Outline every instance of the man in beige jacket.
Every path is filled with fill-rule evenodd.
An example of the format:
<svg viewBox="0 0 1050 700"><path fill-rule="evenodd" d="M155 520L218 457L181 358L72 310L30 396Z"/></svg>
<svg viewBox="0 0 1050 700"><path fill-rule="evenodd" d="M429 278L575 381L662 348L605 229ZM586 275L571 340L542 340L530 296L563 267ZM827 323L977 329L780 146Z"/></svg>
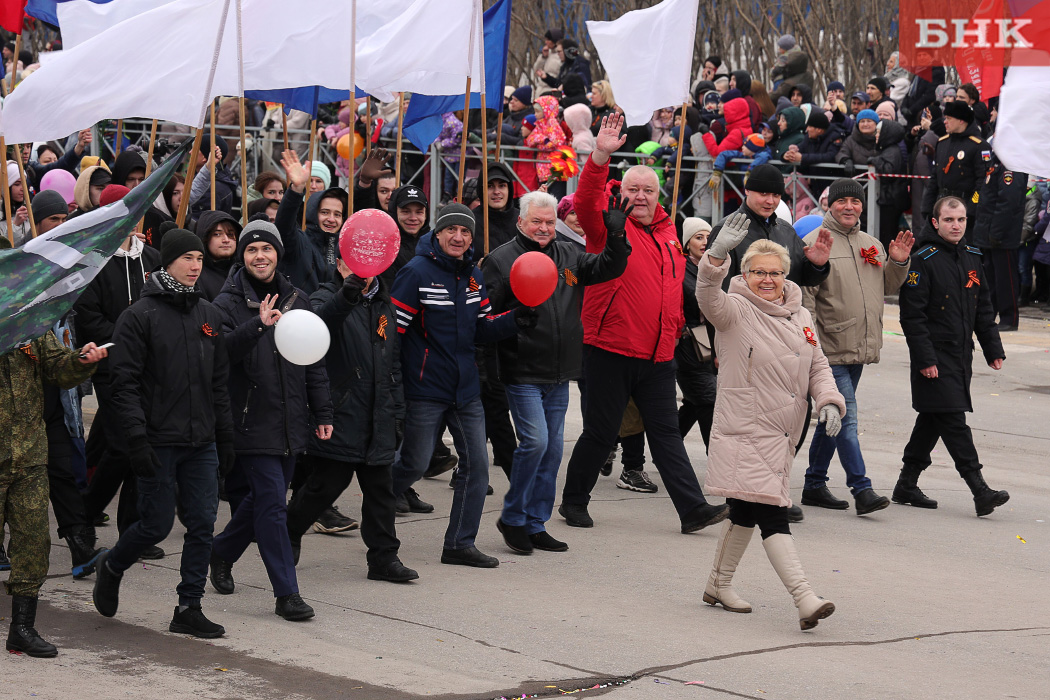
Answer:
<svg viewBox="0 0 1050 700"><path fill-rule="evenodd" d="M833 238L828 277L817 286L804 288L804 303L813 315L821 344L830 364L839 390L845 398L847 409L839 435L828 436L821 423L815 429L809 455L810 463L805 479L801 504L839 510L849 509L848 501L835 498L827 487L829 463L837 450L860 516L889 507L890 500L874 492L866 471L858 440L856 390L864 365L878 362L882 345L884 294L898 290L906 279L914 240L910 231L901 232L890 244L888 254L878 239L860 230L864 194L861 185L853 179L843 178L833 182L828 191L828 211L821 227L805 238L809 244L822 229L830 232Z"/></svg>

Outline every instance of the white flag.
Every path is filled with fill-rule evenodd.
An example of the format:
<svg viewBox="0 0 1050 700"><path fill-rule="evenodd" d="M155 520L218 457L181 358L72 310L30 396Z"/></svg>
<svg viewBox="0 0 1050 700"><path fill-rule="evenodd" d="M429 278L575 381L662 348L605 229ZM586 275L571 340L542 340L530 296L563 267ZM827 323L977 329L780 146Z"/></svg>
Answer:
<svg viewBox="0 0 1050 700"><path fill-rule="evenodd" d="M607 22L587 21L586 25L610 80L617 104L623 109L628 126L647 124L656 109L681 104L689 98L689 83L698 15L699 0L665 0L659 4L645 9L628 12L616 20Z"/></svg>
<svg viewBox="0 0 1050 700"><path fill-rule="evenodd" d="M57 139L106 119L145 117L202 127L205 107L214 97L239 95L237 8L240 4L244 90L266 90L318 85L333 89L351 89L350 3L319 0L171 0L144 10L144 2L95 4L75 2L83 18L77 46L55 53L8 97L3 108L4 135L11 144ZM393 100L392 91L406 90L436 95L463 93L467 74L482 81L480 65L481 40L470 42L473 17L480 37L481 13L475 9L478 0L358 0L356 85L380 99Z"/></svg>
<svg viewBox="0 0 1050 700"><path fill-rule="evenodd" d="M1016 66L1010 68L1000 92L998 112L995 134L992 140L993 150L1006 168L1042 177L1050 177L1050 147L1046 139L1046 127L1050 122L1050 68Z"/></svg>

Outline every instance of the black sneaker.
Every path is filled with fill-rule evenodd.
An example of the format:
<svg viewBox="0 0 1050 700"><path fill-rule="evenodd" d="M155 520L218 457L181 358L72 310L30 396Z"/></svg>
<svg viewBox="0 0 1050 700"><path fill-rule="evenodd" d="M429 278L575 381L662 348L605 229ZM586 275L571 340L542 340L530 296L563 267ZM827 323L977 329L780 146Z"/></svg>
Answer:
<svg viewBox="0 0 1050 700"><path fill-rule="evenodd" d="M219 594L226 595L234 593L235 589L235 583L232 573L232 563L224 560L218 556L213 552L211 557L210 566L210 579L214 588Z"/></svg>
<svg viewBox="0 0 1050 700"><path fill-rule="evenodd" d="M418 494L414 489L410 487L402 495L408 508L410 513L417 513L426 514L434 512L434 506L421 500Z"/></svg>
<svg viewBox="0 0 1050 700"><path fill-rule="evenodd" d="M475 547L469 547L461 550L456 550L445 548L442 553L440 561L444 564L460 565L481 568L497 568L499 564L499 559L484 554Z"/></svg>
<svg viewBox="0 0 1050 700"><path fill-rule="evenodd" d="M594 526L594 521L589 515L587 506L579 504L563 504L558 507L558 513L566 520L567 524L573 527L590 528Z"/></svg>
<svg viewBox="0 0 1050 700"><path fill-rule="evenodd" d="M728 505L715 505L707 503L694 509L682 519L681 532L684 534L695 532L722 521L729 515L729 509Z"/></svg>
<svg viewBox="0 0 1050 700"><path fill-rule="evenodd" d="M2 543L0 543L0 571L6 571L10 570L11 566L10 561L7 556Z"/></svg>
<svg viewBox="0 0 1050 700"><path fill-rule="evenodd" d="M614 447L610 453L608 459L600 469L600 474L603 476L609 476L611 475L614 463L617 453L617 449Z"/></svg>
<svg viewBox="0 0 1050 700"><path fill-rule="evenodd" d="M102 512L94 520L93 524L95 527L106 526L110 520L110 516L106 513Z"/></svg>
<svg viewBox="0 0 1050 700"><path fill-rule="evenodd" d="M206 618L200 606L191 606L180 613L179 606L175 606L172 620L169 625L169 631L173 633L188 634L195 637L208 639L221 637L225 634L225 630L222 626L212 622Z"/></svg>
<svg viewBox="0 0 1050 700"><path fill-rule="evenodd" d="M644 470L629 470L623 469L619 478L615 484L618 488L647 493L656 493L660 488L651 481Z"/></svg>
<svg viewBox="0 0 1050 700"><path fill-rule="evenodd" d="M419 575L416 571L404 566L398 559L394 560L385 564L373 566L369 566L367 576L371 580L379 580L398 583L403 583L418 579Z"/></svg>
<svg viewBox="0 0 1050 700"><path fill-rule="evenodd" d="M289 621L299 621L308 619L314 617L315 613L312 607L305 602L298 593L294 593L276 598L275 607L275 614Z"/></svg>
<svg viewBox="0 0 1050 700"><path fill-rule="evenodd" d="M564 542L558 540L554 538L545 531L529 535L529 538L534 548L542 551L557 552L563 552L568 550L568 545Z"/></svg>
<svg viewBox="0 0 1050 700"><path fill-rule="evenodd" d="M93 589L93 602L98 612L107 617L112 617L117 613L119 602L119 589L123 573L116 573L111 570L107 563L110 552L107 550L100 555L96 567L96 579Z"/></svg>
<svg viewBox="0 0 1050 700"><path fill-rule="evenodd" d="M312 527L316 532L324 534L333 534L356 529L360 526L357 521L340 513L336 506L333 505L322 513Z"/></svg>
<svg viewBox="0 0 1050 700"><path fill-rule="evenodd" d="M150 546L143 550L138 557L139 560L159 560L165 558L165 553L163 549L158 546Z"/></svg>

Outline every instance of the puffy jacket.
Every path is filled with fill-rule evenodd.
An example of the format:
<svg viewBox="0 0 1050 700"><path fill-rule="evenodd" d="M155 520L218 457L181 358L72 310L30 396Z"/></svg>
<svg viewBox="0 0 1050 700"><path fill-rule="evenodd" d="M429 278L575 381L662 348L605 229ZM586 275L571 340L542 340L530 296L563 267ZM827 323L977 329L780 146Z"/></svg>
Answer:
<svg viewBox="0 0 1050 700"><path fill-rule="evenodd" d="M208 251L208 246L211 230L222 221L231 224L238 238L242 229L240 223L231 215L223 211L213 211L209 210L200 213L194 232L201 240L205 250L203 267L197 285L206 300L213 301L224 288L230 271L235 262L234 256L221 260L213 258Z"/></svg>
<svg viewBox="0 0 1050 700"><path fill-rule="evenodd" d="M248 274L243 265L236 265L213 305L223 313L223 335L230 363L229 391L234 421L234 447L239 453L281 455L298 454L305 451L313 426L332 424L332 408L323 360L310 366L295 365L282 358L274 341L274 326L265 326L259 316L260 299L246 278ZM283 313L296 309L311 310L310 301L282 275L277 273L277 309Z"/></svg>
<svg viewBox="0 0 1050 700"><path fill-rule="evenodd" d="M355 305L348 302L341 291L341 278L325 283L310 298L314 311L326 322L331 334L331 343L325 362L330 383L334 409L333 436L325 442L311 436L307 453L343 462L373 466L384 466L393 464L396 444L395 419L404 419L405 411L400 365L399 335L395 330L396 309L391 301L386 282L380 279L378 291L370 298L363 295Z"/></svg>
<svg viewBox="0 0 1050 700"><path fill-rule="evenodd" d="M905 128L895 121L883 120L880 124L879 132L874 154L870 157L869 162L878 174L907 174L906 155L901 149L901 145L905 138ZM909 200L908 180L901 178L886 178L879 181L879 193L877 202L880 206L899 207L907 208Z"/></svg>
<svg viewBox="0 0 1050 700"><path fill-rule="evenodd" d="M790 472L807 413L808 395L813 397L818 408L832 403L844 417L846 408L827 361L812 330L813 323L809 313L802 305L802 291L794 282L785 281L783 306L763 299L752 293L740 275L732 278L728 295L720 287L729 270L729 259L720 266L713 265L706 253L698 267L697 299L702 312L717 331L715 341L719 365L718 392L714 410L705 487L714 495L779 506L790 506Z"/></svg>
<svg viewBox="0 0 1050 700"><path fill-rule="evenodd" d="M177 293L164 289L156 275L151 275L143 289L141 298L121 314L117 321L110 356L114 406L129 438L147 437L153 446L201 446L216 441L217 436L231 439L233 429L228 390L229 362L222 333L223 313L195 292Z"/></svg>
<svg viewBox="0 0 1050 700"><path fill-rule="evenodd" d="M977 247L984 249L1000 249L1013 250L1020 247L1026 212L1026 204L1028 184L1028 174L1020 172L1008 170L993 156L993 168L987 176L980 193L977 209L977 219L974 229L974 242Z"/></svg>
<svg viewBox="0 0 1050 700"><path fill-rule="evenodd" d="M335 237L325 233L319 228L317 211L321 200L328 197L340 198L343 203L345 213L348 199L346 192L339 188L333 188L311 195L306 206L306 230L299 229L298 222L304 195L288 187L279 206L274 222L281 236L285 251L278 265L279 271L288 276L295 287L301 289L308 295L314 293L321 283L332 278L335 267L335 261L329 262L327 253L331 250L338 255Z"/></svg>
<svg viewBox="0 0 1050 700"><path fill-rule="evenodd" d="M742 98L734 98L725 103L723 112L726 126L726 135L720 143L716 143L715 136L709 132L704 134L702 138L710 155L715 157L724 150L739 150L747 136L753 133L748 103Z"/></svg>
<svg viewBox="0 0 1050 700"><path fill-rule="evenodd" d="M442 252L432 231L419 239L415 256L397 275L391 292L392 300L397 308L397 329L401 337L401 360L405 398L440 402L462 406L480 396L480 383L475 358L475 345L495 342L511 335L516 331L514 311L493 316L481 270L474 264L474 247L469 248L463 259L454 259Z"/></svg>
<svg viewBox="0 0 1050 700"><path fill-rule="evenodd" d="M831 123L825 133L817 139L812 139L807 136L798 144L798 149L801 155L800 170L805 174L819 174L821 169L809 167L815 165L834 162L836 156L845 138L841 126L836 123Z"/></svg>
<svg viewBox="0 0 1050 700"><path fill-rule="evenodd" d="M836 163L842 164L848 160L861 170L865 169L869 159L875 152L875 134L863 134L859 129L859 123L855 123L852 132L844 141L835 159Z"/></svg>
<svg viewBox="0 0 1050 700"><path fill-rule="evenodd" d="M972 411L970 390L975 333L988 363L1005 356L995 321L996 314L991 302L991 290L985 279L979 249L963 244L950 244L934 234L913 254L911 270L900 294L900 321L910 351L911 365L912 406L916 411L933 413ZM938 378L924 378L919 371L934 365L938 367Z"/></svg>
<svg viewBox="0 0 1050 700"><path fill-rule="evenodd" d="M889 259L883 245L879 240L860 230L859 222L847 230L828 211L821 226L832 234L832 249L828 264L830 270L826 279L816 286L803 288L804 304L812 314L821 344L829 362L834 365L872 364L879 362L883 339L884 295L896 293L906 279L911 261L901 265ZM820 230L815 230L805 237L805 245L813 245ZM872 249L878 264L868 262Z"/></svg>
<svg viewBox="0 0 1050 700"><path fill-rule="evenodd" d="M498 344L498 365L500 380L506 384L540 384L557 383L579 378L582 369L583 327L580 316L585 286L609 281L621 275L626 268L630 249L625 237L607 237L606 248L599 254L585 253L572 242L553 240L543 247L519 232L515 239L498 248L485 258L484 269L488 276L490 297L493 309L496 313L521 306L510 285L510 270L515 261L526 252L540 251L553 261L558 271L558 281L552 296L538 307L539 317L536 328L521 330Z"/></svg>
<svg viewBox="0 0 1050 700"><path fill-rule="evenodd" d="M783 156L791 145L801 146L805 137L804 133L806 118L804 111L800 108L792 106L785 109L781 113L785 120L787 128L779 134L774 145L774 154L776 158L782 160ZM781 168L786 172L791 171L788 165Z"/></svg>
<svg viewBox="0 0 1050 700"><path fill-rule="evenodd" d="M682 281L684 277L685 259L677 232L668 214L659 206L650 225L642 225L632 218L627 219L626 235L631 251L625 272L616 279L591 286L584 296L582 317L585 343L625 356L665 362L673 359L675 345L684 322L682 312ZM577 217L586 234L587 253L598 254L604 250L607 236L602 214L608 199L605 188L609 167L595 164L592 156L585 164L574 200Z"/></svg>

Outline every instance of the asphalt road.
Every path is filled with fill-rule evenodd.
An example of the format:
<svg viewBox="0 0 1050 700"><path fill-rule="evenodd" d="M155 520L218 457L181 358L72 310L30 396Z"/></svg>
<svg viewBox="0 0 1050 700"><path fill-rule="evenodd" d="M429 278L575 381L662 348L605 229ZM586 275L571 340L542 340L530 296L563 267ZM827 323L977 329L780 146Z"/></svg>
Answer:
<svg viewBox="0 0 1050 700"><path fill-rule="evenodd" d="M404 586L366 580L365 549L358 534L306 536L298 578L303 595L318 613L312 621L292 624L275 617L268 581L254 546L235 567L237 592L224 598L207 589L204 611L227 628L226 638L209 642L168 634L182 538L179 526L162 546L170 556L126 572L116 619L99 617L89 600L94 577L73 582L65 543L56 541L36 627L61 649L54 661L9 655L0 664L0 698L233 698L476 699L575 695L620 700L736 697L775 700L838 698L1050 698L1050 476L1046 467L1050 436L1050 326L1045 319L1028 317L1005 341L1008 356L1003 372L993 372L978 359L972 384L976 412L969 418L990 485L1009 490L1012 500L990 517L977 519L969 492L940 445L920 485L941 505L934 512L896 505L871 516L806 508L806 522L793 526L804 567L817 593L836 602L837 612L809 633L799 631L795 609L755 538L737 573L735 587L755 608L751 615L732 614L703 604L700 597L711 565L717 532L682 535L666 494L639 495L615 488L615 475L599 480L591 510L597 524L591 531L570 528L555 514L549 531L570 544L570 552L512 555L494 528L506 479L497 469L477 545L502 560L496 570L471 570L438 563L451 495L445 480L428 480L417 487L422 497L438 506L435 515L398 518L402 561L421 572L419 581ZM859 392L861 441L875 490L890 495L913 419L907 376L907 350L889 306L883 363L865 369ZM566 428L566 459L581 426L574 390ZM686 442L701 480L706 469L703 445L695 429ZM344 511L359 518L361 496L353 484L338 502ZM792 472L793 495L799 497L806 462L804 450ZM831 490L845 497L844 473L833 464ZM113 544L116 527L99 528L101 544ZM218 528L229 518L223 503Z"/></svg>

